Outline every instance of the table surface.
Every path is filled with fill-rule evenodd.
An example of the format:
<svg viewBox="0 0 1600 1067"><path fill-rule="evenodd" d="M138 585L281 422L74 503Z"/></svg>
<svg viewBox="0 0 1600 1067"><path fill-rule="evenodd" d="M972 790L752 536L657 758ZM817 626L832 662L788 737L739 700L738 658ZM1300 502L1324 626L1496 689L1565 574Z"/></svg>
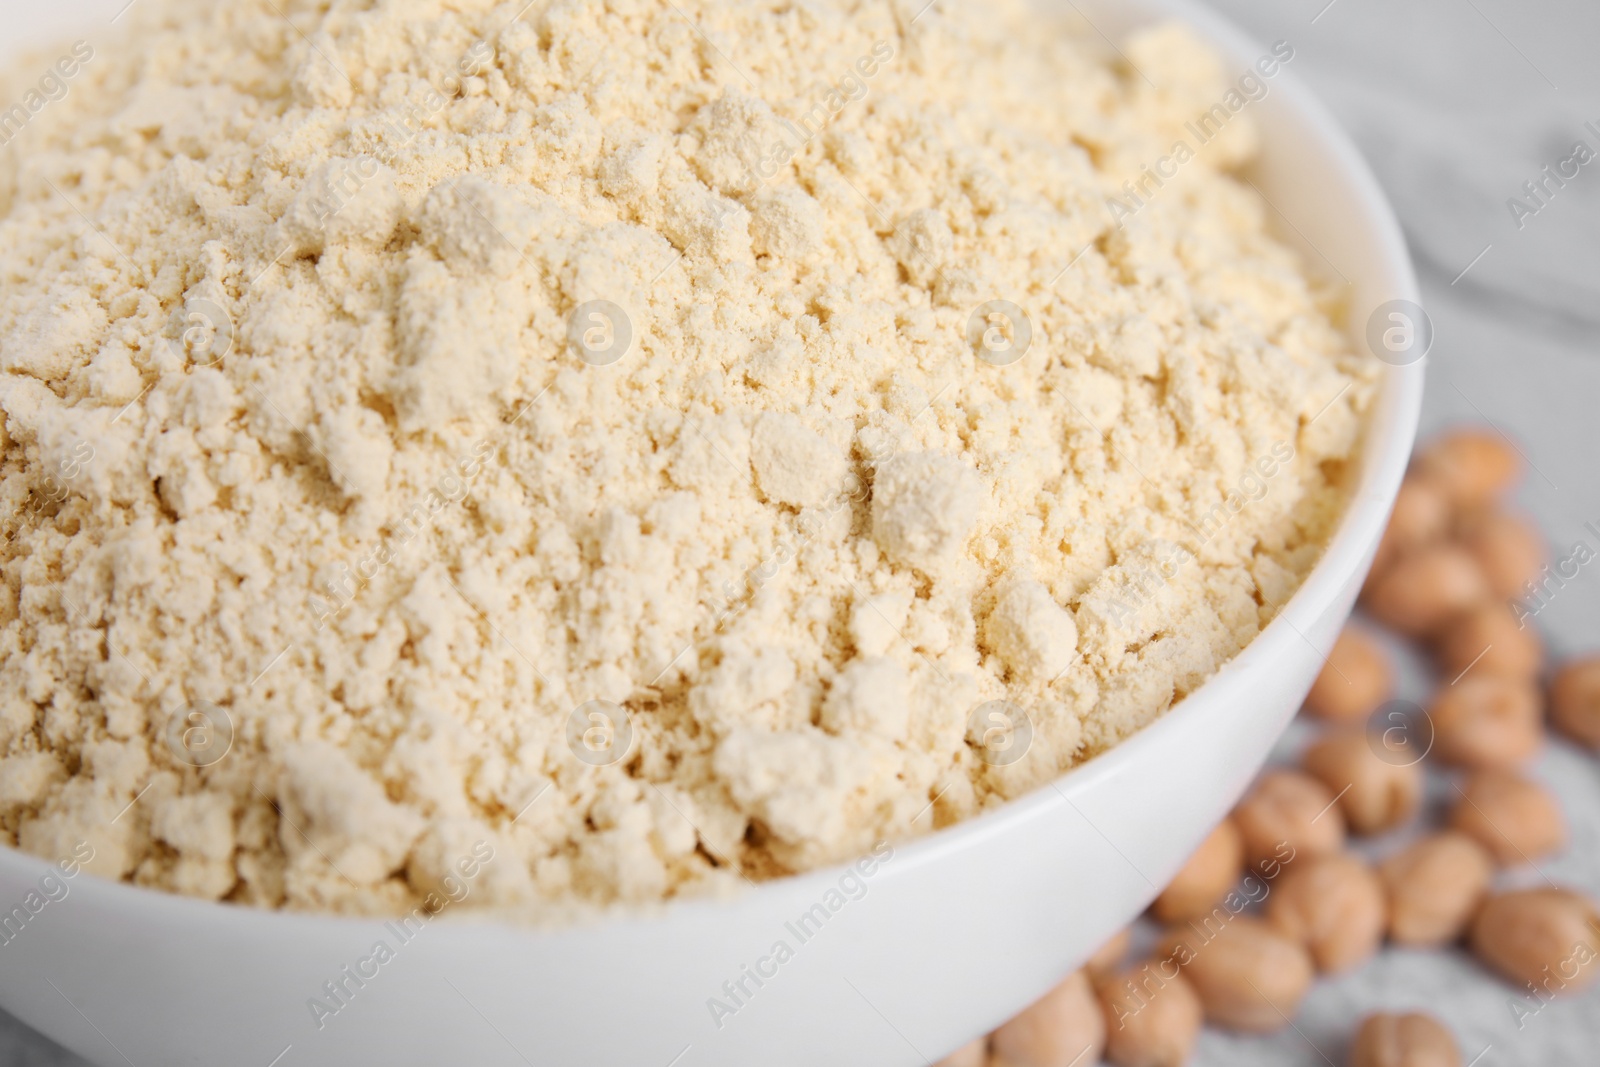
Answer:
<svg viewBox="0 0 1600 1067"><path fill-rule="evenodd" d="M1600 484L1593 467L1600 450L1600 353L1600 166L1585 168L1533 215L1516 220L1506 203L1545 167L1567 159L1579 139L1600 152L1600 135L1584 128L1592 120L1600 130L1600 64L1593 63L1592 43L1600 39L1600 6L1581 0L1406 0L1212 0L1262 41L1290 40L1296 48L1295 71L1319 92L1364 149L1406 228L1436 331L1424 415L1424 432L1459 420L1489 421L1519 443L1533 470L1518 499L1562 549L1585 537L1584 522L1600 522ZM1449 1023L1473 1067L1591 1063L1600 1044L1600 989L1553 1004L1519 1026L1508 1005L1516 991L1487 976L1463 954L1389 950L1353 975L1319 983L1291 1028L1269 1038L1239 1038L1209 1031L1202 1037L1196 1067L1342 1064L1353 1021L1368 1011L1425 1008ZM1561 795L1571 824L1572 847L1523 878L1572 885L1600 897L1600 776L1594 759L1557 744L1542 757L1535 771ZM1600 649L1600 576L1590 567L1540 614L1538 622L1556 656ZM0 1067L66 1067L83 1063L0 1012ZM1425 692L1427 667L1396 647L1405 662L1406 696ZM1303 740L1291 732L1284 752Z"/></svg>

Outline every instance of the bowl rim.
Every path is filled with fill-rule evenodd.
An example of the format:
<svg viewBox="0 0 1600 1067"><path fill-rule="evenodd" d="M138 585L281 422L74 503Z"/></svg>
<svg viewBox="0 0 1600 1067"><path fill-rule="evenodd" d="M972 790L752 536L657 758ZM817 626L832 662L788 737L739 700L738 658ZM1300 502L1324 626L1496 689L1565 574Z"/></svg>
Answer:
<svg viewBox="0 0 1600 1067"><path fill-rule="evenodd" d="M1306 639L1291 615L1310 621L1328 611L1352 577L1369 564L1407 466L1420 415L1425 358L1407 366L1384 366L1362 437L1359 476L1335 531L1311 571L1273 619L1196 689L1110 748L993 809L894 845L895 877L1004 833L1124 772L1186 720L1223 713L1226 698L1242 681ZM585 927L623 928L758 904L766 898L834 883L853 861L844 861L763 882L728 895L582 909L578 918L522 916L496 910L451 913L449 925L458 929L491 928L499 934L542 935L567 933ZM1331 113L1292 70L1284 69L1275 77L1274 90L1336 161L1362 208L1357 220L1376 237L1392 293L1420 305L1420 289L1399 222L1368 163ZM381 923L385 917L261 908L191 897L82 872L73 893L95 898L103 909L160 921L229 925L240 931L259 923L262 932L352 927ZM1079 4L1092 10L1116 7L1141 25L1168 17L1185 23L1231 61L1264 54L1258 42L1198 0L1064 0L1088 21ZM0 843L0 875L31 881L55 867L51 861ZM1346 322L1344 332L1355 347L1360 345Z"/></svg>

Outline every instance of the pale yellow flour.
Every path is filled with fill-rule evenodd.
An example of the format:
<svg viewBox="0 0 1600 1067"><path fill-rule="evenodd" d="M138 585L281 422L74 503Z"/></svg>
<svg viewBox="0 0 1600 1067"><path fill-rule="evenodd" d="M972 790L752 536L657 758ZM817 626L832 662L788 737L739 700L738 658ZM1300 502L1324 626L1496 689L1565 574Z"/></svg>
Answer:
<svg viewBox="0 0 1600 1067"><path fill-rule="evenodd" d="M1108 204L1228 94L1237 77L1178 28L1152 29L1112 50L1084 23L990 2L710 0L142 0L0 154L0 392L4 541L0 568L0 838L51 859L90 841L96 874L263 907L383 913L417 906L487 841L494 850L465 903L536 915L616 902L653 902L803 869L957 821L1044 782L1151 721L1252 639L1314 564L1337 516L1370 395L1368 363L1354 358L1252 187L1230 175L1256 147L1249 108L1225 105L1226 128L1127 214ZM0 101L20 100L55 54L17 65Z"/></svg>

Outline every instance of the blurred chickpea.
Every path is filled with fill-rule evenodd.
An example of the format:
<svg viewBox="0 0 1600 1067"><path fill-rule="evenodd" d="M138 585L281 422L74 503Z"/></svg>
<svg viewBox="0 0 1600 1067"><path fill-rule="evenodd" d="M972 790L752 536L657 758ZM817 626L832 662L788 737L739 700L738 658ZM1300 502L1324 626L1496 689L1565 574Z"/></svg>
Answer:
<svg viewBox="0 0 1600 1067"><path fill-rule="evenodd" d="M1537 888L1503 893L1490 897L1473 920L1470 937L1472 949L1482 961L1518 986L1531 985L1547 993L1574 992L1590 984L1600 972L1600 919L1589 900L1567 889Z"/></svg>
<svg viewBox="0 0 1600 1067"><path fill-rule="evenodd" d="M1416 464L1417 473L1436 483L1456 507L1475 507L1489 502L1512 488L1522 475L1523 461L1514 448L1495 430L1463 426L1440 435L1422 449Z"/></svg>
<svg viewBox="0 0 1600 1067"><path fill-rule="evenodd" d="M1107 1028L1106 1059L1117 1067L1181 1067L1191 1056L1203 1021L1203 1008L1198 994L1171 959L1153 959L1119 970L1099 989Z"/></svg>
<svg viewBox="0 0 1600 1067"><path fill-rule="evenodd" d="M1379 872L1387 895L1389 936L1397 943L1417 947L1433 947L1450 943L1462 935L1488 888L1493 872L1491 857L1477 842L1463 834L1450 830L1427 835L1382 862Z"/></svg>
<svg viewBox="0 0 1600 1067"><path fill-rule="evenodd" d="M1314 979L1312 961L1305 949L1261 920L1241 914L1224 923L1191 924L1173 930L1162 940L1158 958L1175 959L1199 996L1207 1021L1234 1030L1258 1033L1274 1032L1287 1026Z"/></svg>
<svg viewBox="0 0 1600 1067"><path fill-rule="evenodd" d="M1431 1016L1420 1013L1393 1014L1377 1013L1364 1018L1352 1044L1348 1067L1460 1067L1462 1061L1458 1046L1449 1031Z"/></svg>
<svg viewBox="0 0 1600 1067"><path fill-rule="evenodd" d="M1553 682L1550 695L1552 722L1567 736L1593 749L1600 750L1600 656L1591 656L1565 663L1557 673Z"/></svg>
<svg viewBox="0 0 1600 1067"><path fill-rule="evenodd" d="M1306 858L1338 851L1345 842L1344 818L1334 801L1334 795L1318 780L1298 771L1277 769L1267 771L1235 809L1232 817L1243 839L1246 862L1253 867L1273 860L1284 863L1296 857Z"/></svg>
<svg viewBox="0 0 1600 1067"><path fill-rule="evenodd" d="M1244 864L1244 846L1239 830L1230 819L1225 819L1208 836L1153 904L1154 915L1163 922L1173 923L1203 915L1217 903L1240 878Z"/></svg>
<svg viewBox="0 0 1600 1067"><path fill-rule="evenodd" d="M1447 495L1437 483L1415 474L1408 474L1402 481L1386 530L1386 535L1402 550L1409 550L1445 537L1451 522L1451 504Z"/></svg>
<svg viewBox="0 0 1600 1067"><path fill-rule="evenodd" d="M1353 626L1346 626L1336 641L1306 700L1307 709L1325 719L1344 722L1364 720L1390 696L1393 690L1393 671L1386 654L1375 639Z"/></svg>
<svg viewBox="0 0 1600 1067"><path fill-rule="evenodd" d="M1473 769L1518 767L1533 757L1543 740L1539 693L1533 682L1513 677L1472 673L1440 692L1428 713L1435 732L1433 753L1444 762Z"/></svg>
<svg viewBox="0 0 1600 1067"><path fill-rule="evenodd" d="M934 1067L985 1067L987 1055L987 1039L980 1038L968 1043L938 1062Z"/></svg>
<svg viewBox="0 0 1600 1067"><path fill-rule="evenodd" d="M1439 486L1425 478L1409 474L1402 482L1375 558L1374 569L1386 566L1405 553L1442 538L1448 530L1451 522L1451 503Z"/></svg>
<svg viewBox="0 0 1600 1067"><path fill-rule="evenodd" d="M1128 953L1131 942L1131 928L1124 928L1104 943L1090 958L1084 965L1084 969L1092 980L1096 980L1101 976L1114 970L1122 964Z"/></svg>
<svg viewBox="0 0 1600 1067"><path fill-rule="evenodd" d="M1419 752L1417 761L1394 763L1377 757L1364 730L1347 729L1329 733L1309 746L1302 757L1302 765L1337 797L1340 808L1351 830L1357 834L1371 834L1394 828L1412 817L1420 805L1424 782Z"/></svg>
<svg viewBox="0 0 1600 1067"><path fill-rule="evenodd" d="M1338 853L1291 864L1266 901L1266 919L1275 929L1307 947L1319 971L1338 974L1351 969L1377 952L1386 926L1386 902L1382 882L1366 863L1351 853Z"/></svg>
<svg viewBox="0 0 1600 1067"><path fill-rule="evenodd" d="M1398 560L1385 570L1376 582L1367 601L1367 608L1376 619L1402 634L1413 637L1426 637L1436 632L1458 614L1490 597L1488 585L1475 559L1464 549L1449 542L1424 547Z"/></svg>
<svg viewBox="0 0 1600 1067"><path fill-rule="evenodd" d="M1451 826L1475 839L1502 867L1534 862L1563 848L1567 841L1567 830L1558 800L1542 785L1510 771L1488 770L1475 773L1468 778L1450 815Z"/></svg>
<svg viewBox="0 0 1600 1067"><path fill-rule="evenodd" d="M1547 544L1541 531L1527 519L1497 509L1473 515L1462 523L1461 543L1477 561L1494 595L1502 600L1522 596L1526 582L1536 579L1549 559Z"/></svg>
<svg viewBox="0 0 1600 1067"><path fill-rule="evenodd" d="M1439 636L1436 647L1440 665L1447 678L1452 679L1467 671L1535 678L1541 673L1545 657L1543 644L1535 628L1520 626L1516 616L1505 603L1496 600L1486 602L1469 610L1450 622Z"/></svg>
<svg viewBox="0 0 1600 1067"><path fill-rule="evenodd" d="M1072 1064L1094 1063L1104 1048L1105 1024L1099 1002L1085 973L1078 970L1038 1001L994 1031L990 1038L991 1067L1068 1067Z"/></svg>

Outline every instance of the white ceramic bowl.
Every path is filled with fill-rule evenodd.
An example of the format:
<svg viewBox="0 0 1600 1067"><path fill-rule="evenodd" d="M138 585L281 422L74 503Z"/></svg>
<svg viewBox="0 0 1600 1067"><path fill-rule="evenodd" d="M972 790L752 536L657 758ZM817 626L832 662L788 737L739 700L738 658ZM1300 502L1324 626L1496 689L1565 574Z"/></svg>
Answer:
<svg viewBox="0 0 1600 1067"><path fill-rule="evenodd" d="M894 1067L931 1062L1008 1017L1082 962L1107 936L1136 916L1243 791L1300 703L1357 595L1407 461L1421 397L1421 364L1386 370L1355 500L1325 556L1279 618L1203 687L1143 732L1051 785L990 814L897 848L851 899L803 942L790 927L841 881L840 869L767 883L731 901L679 903L656 915L542 932L482 921L436 921L404 944L380 922L255 911L159 894L82 876L0 950L0 1006L98 1065L408 1064L626 1064L632 1067L854 1064ZM1251 106L1263 129L1264 156L1252 174L1313 266L1350 279L1352 340L1360 346L1368 315L1386 300L1420 298L1399 229L1366 165L1290 69L1276 75L1268 98ZM1191 0L1078 3L1112 39L1159 16L1179 16L1213 42L1241 73L1267 51ZM5 49L108 19L121 0L69 0L13 10ZM383 939L397 952L319 1027L307 1002ZM32 857L0 848L0 906L21 902L48 866ZM744 978L736 1013L715 1020L707 1001ZM781 939L795 951L781 964L761 961ZM746 966L769 973L757 987Z"/></svg>

